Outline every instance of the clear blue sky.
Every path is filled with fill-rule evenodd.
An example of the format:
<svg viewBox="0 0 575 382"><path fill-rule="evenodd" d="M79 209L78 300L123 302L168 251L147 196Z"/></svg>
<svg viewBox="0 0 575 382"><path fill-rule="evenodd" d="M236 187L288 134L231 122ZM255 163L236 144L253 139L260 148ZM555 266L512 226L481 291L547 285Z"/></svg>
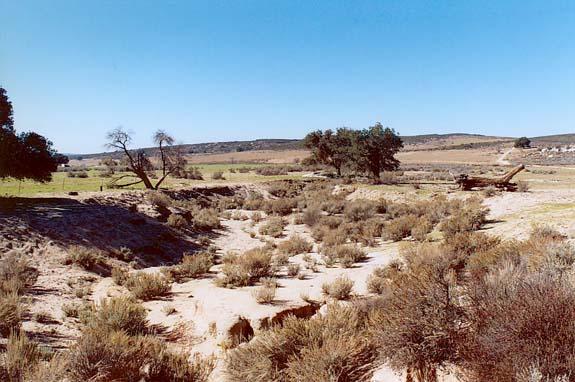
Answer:
<svg viewBox="0 0 575 382"><path fill-rule="evenodd" d="M311 130L346 126L363 129L378 120L405 135L429 133L463 132L513 136L575 132L575 1L486 0L422 1L301 1L249 0L209 1L0 0L0 82L14 103L17 130L34 130L51 138L60 151L79 153L102 151L107 131L120 125L135 132L135 145L150 145L152 131L162 127L184 143L261 138L299 138Z"/></svg>

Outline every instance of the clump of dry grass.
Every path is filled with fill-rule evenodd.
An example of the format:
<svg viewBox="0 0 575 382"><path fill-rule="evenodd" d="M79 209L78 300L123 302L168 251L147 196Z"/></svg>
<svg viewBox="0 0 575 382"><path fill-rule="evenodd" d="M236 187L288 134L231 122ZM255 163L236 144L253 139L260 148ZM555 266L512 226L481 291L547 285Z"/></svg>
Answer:
<svg viewBox="0 0 575 382"><path fill-rule="evenodd" d="M457 233L475 231L481 228L486 222L486 218L488 213L488 209L482 206L480 201L468 201L466 206L458 209L448 218L440 224L440 229L444 234L447 237L451 236Z"/></svg>
<svg viewBox="0 0 575 382"><path fill-rule="evenodd" d="M119 296L107 299L103 299L97 307L93 306L90 310L85 311L81 316L81 320L87 327L110 332L115 331L122 331L129 335L134 335L146 333L148 325L146 309L139 303L132 298Z"/></svg>
<svg viewBox="0 0 575 382"><path fill-rule="evenodd" d="M517 182L517 191L520 192L528 192L530 188L529 183L521 180Z"/></svg>
<svg viewBox="0 0 575 382"><path fill-rule="evenodd" d="M313 206L309 206L309 207L305 209L302 215L302 223L308 225L306 226L312 227L316 225L320 221L322 217L322 212L320 211L322 210L317 207Z"/></svg>
<svg viewBox="0 0 575 382"><path fill-rule="evenodd" d="M290 277L297 277L300 272L300 265L295 263L290 263L287 267L287 275Z"/></svg>
<svg viewBox="0 0 575 382"><path fill-rule="evenodd" d="M200 230L206 231L216 229L221 227L221 224L217 209L213 208L197 208L192 211L192 223L194 228Z"/></svg>
<svg viewBox="0 0 575 382"><path fill-rule="evenodd" d="M188 224L187 220L182 216L183 215L173 213L171 214L170 214L167 220L167 223L170 227L180 229L186 227Z"/></svg>
<svg viewBox="0 0 575 382"><path fill-rule="evenodd" d="M173 200L166 194L160 191L148 191L146 194L146 198L151 205L161 208L165 208L164 209L169 207L173 205Z"/></svg>
<svg viewBox="0 0 575 382"><path fill-rule="evenodd" d="M228 255L224 257L222 271L225 276L216 280L217 285L224 287L238 287L251 285L256 282L265 277L269 277L273 275L272 260L272 255L270 251L264 248L255 248L238 255Z"/></svg>
<svg viewBox="0 0 575 382"><path fill-rule="evenodd" d="M99 268L107 266L104 253L98 249L85 247L83 246L74 245L69 247L67 256L65 260L65 264L75 264L86 270L93 271Z"/></svg>
<svg viewBox="0 0 575 382"><path fill-rule="evenodd" d="M376 203L368 200L357 200L346 204L344 211L344 215L349 221L356 222L364 221L370 219L376 213L377 209Z"/></svg>
<svg viewBox="0 0 575 382"><path fill-rule="evenodd" d="M135 298L146 301L167 295L171 289L171 284L169 280L161 274L141 273L136 273L128 276L124 284L125 287L132 293Z"/></svg>
<svg viewBox="0 0 575 382"><path fill-rule="evenodd" d="M274 301L276 293L276 286L263 285L259 287L252 292L252 295L256 301L260 304L270 304Z"/></svg>
<svg viewBox="0 0 575 382"><path fill-rule="evenodd" d="M420 218L418 222L412 227L411 232L411 236L414 240L422 242L427 240L428 234L433 231L434 226L429 220L424 218Z"/></svg>
<svg viewBox="0 0 575 382"><path fill-rule="evenodd" d="M0 380L7 381L24 381L31 371L32 372L41 359L41 354L36 343L30 341L23 331L15 331L9 336L5 352L0 354Z"/></svg>
<svg viewBox="0 0 575 382"><path fill-rule="evenodd" d="M277 248L280 252L285 253L289 255L295 255L303 253L309 253L313 248L313 244L300 235L298 234L293 234L287 239L279 244Z"/></svg>
<svg viewBox="0 0 575 382"><path fill-rule="evenodd" d="M39 273L37 269L29 265L29 262L22 256L13 254L11 255L4 255L0 260L0 294L14 294L21 295L30 287L35 283Z"/></svg>
<svg viewBox="0 0 575 382"><path fill-rule="evenodd" d="M364 261L367 256L364 250L362 250L359 246L355 245L340 244L333 246L323 246L321 252L326 264L332 264L336 262L340 263L342 267L347 268L353 266L353 264Z"/></svg>
<svg viewBox="0 0 575 382"><path fill-rule="evenodd" d="M268 235L277 238L283 235L283 231L287 223L284 218L278 217L271 217L268 221L263 224L259 229L259 233L263 235Z"/></svg>
<svg viewBox="0 0 575 382"><path fill-rule="evenodd" d="M283 198L279 199L274 199L268 200L264 203L263 207L264 213L282 216L286 216L292 213L293 209L297 207L298 202L298 198Z"/></svg>
<svg viewBox="0 0 575 382"><path fill-rule="evenodd" d="M21 325L22 319L23 309L20 301L20 297L15 293L5 294L0 292L0 336L7 337L11 332L19 330Z"/></svg>
<svg viewBox="0 0 575 382"><path fill-rule="evenodd" d="M174 281L179 282L183 280L198 277L209 272L214 263L214 258L212 254L204 251L192 254L184 254L180 263L173 266L163 268L161 271Z"/></svg>
<svg viewBox="0 0 575 382"><path fill-rule="evenodd" d="M388 240L399 241L410 236L415 225L417 225L419 221L418 217L415 215L406 215L404 216L398 217L386 223L383 230L383 239Z"/></svg>
<svg viewBox="0 0 575 382"><path fill-rule="evenodd" d="M322 286L322 292L326 295L332 298L339 300L345 300L350 299L353 288L354 283L346 275L340 276L330 283L324 283Z"/></svg>
<svg viewBox="0 0 575 382"><path fill-rule="evenodd" d="M375 294L382 295L391 288L390 282L399 274L401 267L400 262L395 261L384 267L377 268L368 276L367 283L367 288L369 292Z"/></svg>
<svg viewBox="0 0 575 382"><path fill-rule="evenodd" d="M226 358L226 371L230 382L257 381L368 381L376 365L377 351L367 335L367 315L354 307L345 308L331 305L325 314L309 320L289 317L284 321L282 326L277 326L259 335L248 343L231 351Z"/></svg>

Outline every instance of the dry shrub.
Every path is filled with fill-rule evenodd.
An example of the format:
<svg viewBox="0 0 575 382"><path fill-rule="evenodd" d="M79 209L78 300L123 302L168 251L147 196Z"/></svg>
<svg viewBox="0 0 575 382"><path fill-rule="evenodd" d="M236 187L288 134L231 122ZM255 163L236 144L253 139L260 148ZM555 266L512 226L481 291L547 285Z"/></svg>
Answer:
<svg viewBox="0 0 575 382"><path fill-rule="evenodd" d="M543 274L528 276L522 273L502 271L474 289L472 296L474 303L472 309L472 334L464 349L466 374L474 381L491 381L512 382L517 380L516 376L535 365L547 381L564 376L572 376L572 372L575 368L575 289L563 279Z"/></svg>
<svg viewBox="0 0 575 382"><path fill-rule="evenodd" d="M15 254L5 255L0 260L0 294L16 294L21 295L30 287L35 283L39 273L37 269L30 266L27 260L23 256L19 256Z"/></svg>
<svg viewBox="0 0 575 382"><path fill-rule="evenodd" d="M256 211L251 214L251 219L254 225L255 224L256 224L263 220L263 216L262 215L259 211Z"/></svg>
<svg viewBox="0 0 575 382"><path fill-rule="evenodd" d="M226 361L226 371L230 382L259 381L351 381L366 382L370 380L374 370L377 366L376 359L377 353L373 344L369 341L366 314L354 307L342 307L331 304L325 314L308 320L289 317L284 321L282 327L278 326L255 337L252 341L229 352Z"/></svg>
<svg viewBox="0 0 575 382"><path fill-rule="evenodd" d="M271 304L275 298L277 288L274 286L264 286L266 285L259 287L252 292L252 295L256 301L260 304Z"/></svg>
<svg viewBox="0 0 575 382"><path fill-rule="evenodd" d="M525 181L521 181L521 180L517 182L517 191L520 192L528 192L530 188L529 183Z"/></svg>
<svg viewBox="0 0 575 382"><path fill-rule="evenodd" d="M322 286L322 292L326 295L332 298L339 300L346 300L350 298L354 283L346 275L341 275L330 283L324 283Z"/></svg>
<svg viewBox="0 0 575 382"><path fill-rule="evenodd" d="M217 280L218 285L224 287L238 287L251 285L264 277L268 277L273 275L272 260L272 253L264 248L255 248L245 252L240 255L227 255L223 260L224 264L222 270L224 277Z"/></svg>
<svg viewBox="0 0 575 382"><path fill-rule="evenodd" d="M368 277L367 282L367 288L369 292L375 294L382 295L389 291L392 286L391 284L395 279L398 275L401 269L401 264L397 261L393 261L385 267L376 268Z"/></svg>
<svg viewBox="0 0 575 382"><path fill-rule="evenodd" d="M488 186L482 190L482 195L487 198L488 197L492 197L498 194L499 192L499 191L496 187L492 186Z"/></svg>
<svg viewBox="0 0 575 382"><path fill-rule="evenodd" d="M310 227L314 227L315 225L319 223L322 217L322 213L320 209L316 207L309 207L303 211L302 220L303 224L305 224Z"/></svg>
<svg viewBox="0 0 575 382"><path fill-rule="evenodd" d="M168 279L160 274L142 273L129 275L124 285L136 298L146 301L159 297L167 295L171 289L171 284Z"/></svg>
<svg viewBox="0 0 575 382"><path fill-rule="evenodd" d="M430 245L417 246L418 250L409 252L410 257L404 260L406 264L405 270L391 270L385 276L390 279L391 283L372 318L375 337L383 360L396 370L408 370L409 378L415 377L417 381L435 381L436 370L457 358L456 345L461 331L463 316L459 302L456 286L453 284L448 263L443 260L441 251L434 250Z"/></svg>
<svg viewBox="0 0 575 382"><path fill-rule="evenodd" d="M7 337L12 332L20 329L22 319L23 309L20 303L20 298L15 292L10 294L0 294L0 336Z"/></svg>
<svg viewBox="0 0 575 382"><path fill-rule="evenodd" d="M264 203L263 207L264 213L282 216L286 216L292 213L293 209L297 207L298 199L294 198L283 198L277 199L268 200Z"/></svg>
<svg viewBox="0 0 575 382"><path fill-rule="evenodd" d="M295 263L292 263L287 266L287 275L290 277L297 277L300 271L300 265Z"/></svg>
<svg viewBox="0 0 575 382"><path fill-rule="evenodd" d="M300 195L302 188L302 182L297 182L286 180L279 180L281 181L270 182L267 188L269 193L274 196L278 198L291 198Z"/></svg>
<svg viewBox="0 0 575 382"><path fill-rule="evenodd" d="M146 194L146 198L150 204L157 207L165 209L173 205L173 200L166 194L160 191L148 191Z"/></svg>
<svg viewBox="0 0 575 382"><path fill-rule="evenodd" d="M218 211L213 208L198 208L192 211L192 223L194 227L199 230L204 230L204 231L216 229L221 227L221 223L218 215Z"/></svg>
<svg viewBox="0 0 575 382"><path fill-rule="evenodd" d="M341 233L344 239L349 238L352 242L359 243L366 245L376 245L376 239L382 235L385 223L384 220L378 217L374 217L365 221L357 222L345 222L336 230Z"/></svg>
<svg viewBox="0 0 575 382"><path fill-rule="evenodd" d="M139 382L144 376L142 368L148 356L148 351L145 339L141 337L132 337L123 332L110 332L100 329L86 329L75 345L70 349L69 368L69 376L72 382L95 381L114 381Z"/></svg>
<svg viewBox="0 0 575 382"><path fill-rule="evenodd" d="M75 264L86 270L93 271L106 266L105 256L103 252L95 248L90 248L82 246L74 245L68 248L68 253L65 262L67 264Z"/></svg>
<svg viewBox="0 0 575 382"><path fill-rule="evenodd" d="M223 171L216 171L212 174L211 178L214 180L225 180L224 174Z"/></svg>
<svg viewBox="0 0 575 382"><path fill-rule="evenodd" d="M282 166L264 166L266 167L262 167L256 168L255 172L259 175L266 176L272 176L287 175L288 173L286 167Z"/></svg>
<svg viewBox="0 0 575 382"><path fill-rule="evenodd" d="M469 202L469 204L463 208L459 209L450 217L442 222L440 226L440 229L444 234L447 237L451 236L457 233L475 231L481 228L486 222L486 217L488 213L488 209L484 207L478 202Z"/></svg>
<svg viewBox="0 0 575 382"><path fill-rule="evenodd" d="M428 234L433 231L434 226L430 221L424 218L420 218L418 222L412 227L411 232L411 237L415 240L422 242L427 240Z"/></svg>
<svg viewBox="0 0 575 382"><path fill-rule="evenodd" d="M371 218L376 213L377 209L376 203L368 200L357 200L347 204L345 207L344 212L345 217L350 221L355 222L364 221Z"/></svg>
<svg viewBox="0 0 575 382"><path fill-rule="evenodd" d="M111 276L113 280L117 285L121 286L125 285L126 282L129 276L129 275L128 271L122 268L118 267L113 267L111 272Z"/></svg>
<svg viewBox="0 0 575 382"><path fill-rule="evenodd" d="M27 373L26 381L33 382L37 381L46 382L61 382L66 380L68 368L68 359L67 354L63 352L59 352L52 356L50 360L46 362L40 362L32 370Z"/></svg>
<svg viewBox="0 0 575 382"><path fill-rule="evenodd" d="M195 356L192 363L188 362L189 354L183 353L171 353L163 342L146 337L128 335L123 332L109 332L102 330L86 329L79 340L71 349L68 365L70 382L95 381L95 382L114 381L137 382L144 381L156 382L165 381L185 382L190 381L206 382L214 366L212 359L205 359Z"/></svg>
<svg viewBox="0 0 575 382"><path fill-rule="evenodd" d="M279 244L277 248L280 252L285 253L289 255L294 255L311 252L313 248L313 244L300 235L298 234L293 234L287 239Z"/></svg>
<svg viewBox="0 0 575 382"><path fill-rule="evenodd" d="M323 246L321 252L325 259L327 259L326 263L332 264L337 261L345 268L349 268L354 264L365 260L367 256L364 250L362 250L359 246L350 244L351 245L342 244L332 246Z"/></svg>
<svg viewBox="0 0 575 382"><path fill-rule="evenodd" d="M115 331L122 331L129 335L134 335L146 333L148 325L146 309L139 303L132 298L120 296L102 300L99 305L82 315L81 320L87 327L110 332Z"/></svg>
<svg viewBox="0 0 575 382"><path fill-rule="evenodd" d="M259 229L259 233L263 235L267 235L271 236L275 238L282 236L284 228L287 224L286 220L280 217L271 217L268 221L263 224Z"/></svg>
<svg viewBox="0 0 575 382"><path fill-rule="evenodd" d="M190 355L186 352L174 352L167 349L165 345L157 345L150 363L146 381L155 382L161 382L165 381L176 382L204 382L208 381L209 377L215 366L213 358L203 358L196 354L192 358L190 363Z"/></svg>
<svg viewBox="0 0 575 382"><path fill-rule="evenodd" d="M170 214L167 220L167 224L171 227L174 228L178 228L178 229L186 227L188 224L187 220L182 216L183 215L173 213L171 214Z"/></svg>
<svg viewBox="0 0 575 382"><path fill-rule="evenodd" d="M164 268L162 271L172 279L177 282L187 279L198 277L209 272L214 263L214 258L212 254L206 251L202 251L194 254L184 254L180 263L176 265Z"/></svg>
<svg viewBox="0 0 575 382"><path fill-rule="evenodd" d="M414 215L407 215L398 217L386 223L383 230L383 238L386 240L399 241L410 236L412 229L419 221L418 217Z"/></svg>
<svg viewBox="0 0 575 382"><path fill-rule="evenodd" d="M33 371L35 367L41 359L41 354L37 345L29 340L23 331L14 331L10 336L6 345L6 351L0 354L0 380L4 381L17 382L24 381L26 376Z"/></svg>

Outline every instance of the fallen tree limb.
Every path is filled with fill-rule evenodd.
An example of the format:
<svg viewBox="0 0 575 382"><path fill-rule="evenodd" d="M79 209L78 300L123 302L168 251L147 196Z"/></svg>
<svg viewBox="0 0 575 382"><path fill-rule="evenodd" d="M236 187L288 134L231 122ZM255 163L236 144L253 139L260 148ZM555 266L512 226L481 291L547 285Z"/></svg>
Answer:
<svg viewBox="0 0 575 382"><path fill-rule="evenodd" d="M455 181L462 190L471 190L475 188L483 188L492 186L501 189L508 191L517 191L517 183L511 183L511 179L520 172L525 169L525 165L519 165L511 170L500 178L472 177L467 174L462 174L456 177L455 176Z"/></svg>

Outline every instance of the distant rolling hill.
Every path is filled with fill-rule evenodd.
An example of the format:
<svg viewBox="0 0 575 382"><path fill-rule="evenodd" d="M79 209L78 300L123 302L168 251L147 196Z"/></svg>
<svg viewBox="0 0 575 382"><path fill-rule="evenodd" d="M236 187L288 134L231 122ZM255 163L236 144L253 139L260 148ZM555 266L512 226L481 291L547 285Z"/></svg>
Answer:
<svg viewBox="0 0 575 382"><path fill-rule="evenodd" d="M490 147L512 142L515 138L509 137L486 136L478 134L452 133L450 134L431 134L407 136L402 136L406 150L435 150L466 149ZM211 154L269 150L278 151L304 149L302 139L258 139L250 141L230 141L179 145L179 147L186 155L203 154ZM545 146L575 144L575 134L564 134L530 138L534 146ZM99 158L107 156L120 156L120 153L96 153L92 154L69 154L70 159L82 159ZM156 148L144 148L150 155L155 153Z"/></svg>

